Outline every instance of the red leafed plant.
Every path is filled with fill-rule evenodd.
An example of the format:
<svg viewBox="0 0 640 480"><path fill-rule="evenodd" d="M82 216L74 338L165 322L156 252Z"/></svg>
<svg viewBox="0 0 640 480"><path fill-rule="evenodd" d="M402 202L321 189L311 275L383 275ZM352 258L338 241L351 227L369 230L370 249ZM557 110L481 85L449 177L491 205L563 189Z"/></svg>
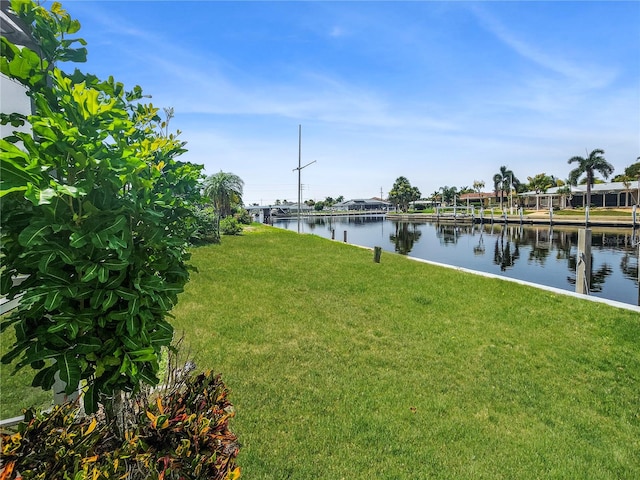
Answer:
<svg viewBox="0 0 640 480"><path fill-rule="evenodd" d="M207 372L196 375L186 372L177 376L174 382L161 391L140 395L125 413L129 416L123 442L118 441L113 430L113 422L107 423L103 415L79 416L77 404L71 403L55 407L49 414L27 409L24 422L19 425L17 433L2 433L0 480L32 479L51 480L71 478L75 480L120 479L136 480L141 479L164 480L193 479L234 480L240 478L240 469L236 464L239 447L236 436L229 429L229 421L234 415L234 409L228 399L228 391L220 376Z"/></svg>

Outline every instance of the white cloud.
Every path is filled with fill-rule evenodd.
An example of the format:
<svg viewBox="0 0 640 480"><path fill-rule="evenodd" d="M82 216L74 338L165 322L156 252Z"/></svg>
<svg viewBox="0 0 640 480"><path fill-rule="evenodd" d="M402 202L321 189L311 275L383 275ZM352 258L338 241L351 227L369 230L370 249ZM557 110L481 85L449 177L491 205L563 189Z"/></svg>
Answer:
<svg viewBox="0 0 640 480"><path fill-rule="evenodd" d="M603 65L589 64L578 64L562 56L559 49L555 49L553 53L542 50L531 42L526 41L508 28L484 8L477 7L471 9L476 15L483 26L500 40L508 47L527 60L547 70L562 75L566 80L570 80L583 88L590 89L602 88L611 84L617 76L617 72Z"/></svg>

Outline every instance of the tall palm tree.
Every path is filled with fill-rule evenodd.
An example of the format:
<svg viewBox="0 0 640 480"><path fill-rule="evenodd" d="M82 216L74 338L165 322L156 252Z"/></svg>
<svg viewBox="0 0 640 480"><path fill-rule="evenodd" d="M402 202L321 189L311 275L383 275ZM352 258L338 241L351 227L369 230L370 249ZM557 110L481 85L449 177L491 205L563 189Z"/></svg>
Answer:
<svg viewBox="0 0 640 480"><path fill-rule="evenodd" d="M493 176L494 190L496 195L500 194L500 207L502 210L503 202L504 192L511 190L512 185L516 185L520 183L515 176L512 171L505 166L501 166L500 171Z"/></svg>
<svg viewBox="0 0 640 480"><path fill-rule="evenodd" d="M569 179L571 184L576 185L580 176L586 173L586 185L587 185L585 206L591 205L591 187L594 183L595 177L595 172L599 172L606 180L613 173L614 167L604 159L604 150L600 149L595 149L590 152L586 158L578 156L571 157L568 161L569 164L576 163L579 165L569 172Z"/></svg>
<svg viewBox="0 0 640 480"><path fill-rule="evenodd" d="M224 218L232 213L233 207L242 204L242 198L244 182L240 177L232 173L220 171L221 172L208 176L203 183L203 191L204 195L212 200L216 213L219 218Z"/></svg>

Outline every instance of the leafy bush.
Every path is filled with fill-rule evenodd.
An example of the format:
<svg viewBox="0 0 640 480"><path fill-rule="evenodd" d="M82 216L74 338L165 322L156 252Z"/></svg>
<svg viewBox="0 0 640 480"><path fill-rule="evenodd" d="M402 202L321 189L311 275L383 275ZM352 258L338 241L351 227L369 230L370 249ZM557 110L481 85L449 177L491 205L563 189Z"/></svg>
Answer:
<svg viewBox="0 0 640 480"><path fill-rule="evenodd" d="M239 210L234 216L238 221L238 222L242 224L247 225L251 224L252 220L251 214L246 210L244 209L239 209Z"/></svg>
<svg viewBox="0 0 640 480"><path fill-rule="evenodd" d="M218 218L213 207L198 205L194 210L194 224L195 229L191 236L190 241L193 244L220 243L220 236L218 224Z"/></svg>
<svg viewBox="0 0 640 480"><path fill-rule="evenodd" d="M220 221L220 230L222 234L227 235L236 235L242 232L243 228L239 223L237 219L233 217L226 217Z"/></svg>
<svg viewBox="0 0 640 480"><path fill-rule="evenodd" d="M4 480L115 479L198 479L230 480L240 478L240 468L235 465L239 447L237 438L229 429L229 421L234 415L234 409L228 399L228 390L218 375L208 372L197 375L183 374L161 393L139 396L133 406L136 421L125 430L124 440L119 440L114 433L114 424L101 415L81 417L76 402L54 407L50 413L41 413L31 409L26 411L25 418L15 434L1 433L2 443L0 478Z"/></svg>
<svg viewBox="0 0 640 480"><path fill-rule="evenodd" d="M86 382L85 407L89 413L98 409L98 403L109 405L119 392L136 392L141 383L156 385L160 350L172 342L173 328L166 318L189 278L187 241L191 235L193 203L199 199L200 166L176 160L184 151L184 143L168 132L168 122L173 113L166 108L166 122L158 116L159 109L142 103L142 89L137 86L128 91L111 77L106 82L76 69L71 75L56 67L57 62L86 60L86 48L71 48L76 42L85 45L84 40L68 38L80 29L79 21L71 19L58 2L52 3L49 11L30 0L12 0L12 8L27 25L40 48L38 53L26 47L20 48L2 37L0 72L24 86L34 105L34 115L1 112L0 121L5 124L30 124L33 134L21 131L0 140L2 155L2 233L1 252L4 270L0 280L0 292L11 298L24 293L19 307L0 326L1 331L13 325L17 336L12 349L2 357L3 364L17 360L16 369L29 365L37 371L32 384L50 390L57 372L66 384L66 394L76 391L81 382ZM25 275L27 279L18 286L12 284L12 276Z"/></svg>

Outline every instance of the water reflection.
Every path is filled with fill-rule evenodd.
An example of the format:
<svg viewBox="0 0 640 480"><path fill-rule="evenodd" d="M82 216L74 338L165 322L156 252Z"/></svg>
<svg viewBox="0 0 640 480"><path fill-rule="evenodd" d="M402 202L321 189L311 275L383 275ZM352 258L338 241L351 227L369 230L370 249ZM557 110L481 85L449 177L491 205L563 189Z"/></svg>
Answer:
<svg viewBox="0 0 640 480"><path fill-rule="evenodd" d="M602 292L605 281L613 272L613 268L607 263L603 263L600 267L594 270L592 266L590 277L589 289L591 293L597 293ZM568 256L567 267L570 273L567 277L568 284L576 286L576 278L577 255L573 254ZM593 253L591 256L591 265L593 266L595 260Z"/></svg>
<svg viewBox="0 0 640 480"><path fill-rule="evenodd" d="M343 239L342 231L348 232L348 242L369 247L380 246L385 250L443 263L502 275L575 291L578 228L565 227L508 225L498 223L481 225L391 221L381 216L347 216L341 217L313 217L304 219L303 231L330 238ZM638 282L638 266L640 230L592 228L592 242L590 290L594 295L634 304L638 304L640 297ZM277 221L275 226L296 230L296 219Z"/></svg>
<svg viewBox="0 0 640 480"><path fill-rule="evenodd" d="M513 267L516 261L520 256L519 246L518 242L512 242L508 240L505 242L504 235L501 235L495 242L494 254L493 261L495 265L499 265L501 271L505 271L508 267Z"/></svg>
<svg viewBox="0 0 640 480"><path fill-rule="evenodd" d="M395 225L395 233L390 235L389 238L395 246L395 251L400 254L407 255L410 253L413 247L414 243L418 241L422 233L421 231L416 228L416 224L405 222L397 222Z"/></svg>
<svg viewBox="0 0 640 480"><path fill-rule="evenodd" d="M624 276L629 279L634 280L639 278L638 270L640 267L639 263L639 258L630 251L626 251L623 256L620 262L620 268Z"/></svg>

